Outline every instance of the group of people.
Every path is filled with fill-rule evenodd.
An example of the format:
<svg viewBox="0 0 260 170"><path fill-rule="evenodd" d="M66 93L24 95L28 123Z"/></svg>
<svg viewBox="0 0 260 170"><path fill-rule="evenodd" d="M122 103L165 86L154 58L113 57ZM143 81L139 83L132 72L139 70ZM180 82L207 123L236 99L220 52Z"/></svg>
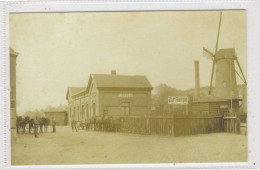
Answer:
<svg viewBox="0 0 260 170"><path fill-rule="evenodd" d="M79 128L83 129L86 128L86 130L101 131L119 131L120 125L120 119L115 117L109 116L106 114L99 116L94 116L88 119L85 119L85 121L77 121L73 118L71 121L71 124L72 132L76 131L77 132Z"/></svg>
<svg viewBox="0 0 260 170"><path fill-rule="evenodd" d="M38 130L40 126L40 122L39 117L35 116L37 117L35 118L33 123L34 125L33 126L34 130L34 134L35 138L38 138L39 134L39 130ZM54 118L55 117L52 117L51 122L52 127L53 131L54 134L56 131L56 122Z"/></svg>

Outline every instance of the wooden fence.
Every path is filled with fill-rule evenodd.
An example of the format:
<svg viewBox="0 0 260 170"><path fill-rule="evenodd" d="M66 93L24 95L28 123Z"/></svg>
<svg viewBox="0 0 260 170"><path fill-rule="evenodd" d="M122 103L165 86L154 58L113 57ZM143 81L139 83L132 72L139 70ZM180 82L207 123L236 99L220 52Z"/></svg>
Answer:
<svg viewBox="0 0 260 170"><path fill-rule="evenodd" d="M121 117L121 132L133 133L144 134L161 134L174 135L174 118L172 117L167 117L155 116L151 117L133 116L128 116L126 117Z"/></svg>
<svg viewBox="0 0 260 170"><path fill-rule="evenodd" d="M129 116L121 117L121 129L120 127L121 132L133 133L142 134L160 134L174 136L178 136L195 134L199 134L217 132L223 132L223 119L222 115L176 115L174 116L137 116Z"/></svg>
<svg viewBox="0 0 260 170"><path fill-rule="evenodd" d="M223 125L222 127L223 122L223 118L222 115L219 114L215 115L211 115L205 114L207 115L191 115L175 116L175 121L174 119L175 127L175 136L190 135L197 134L201 134L218 132L222 132L223 130Z"/></svg>
<svg viewBox="0 0 260 170"><path fill-rule="evenodd" d="M237 117L223 117L223 131L225 132L234 133L238 133L239 135L240 131L240 121L241 120L237 119Z"/></svg>
<svg viewBox="0 0 260 170"><path fill-rule="evenodd" d="M247 114L237 114L237 116L240 120L241 123L247 123Z"/></svg>

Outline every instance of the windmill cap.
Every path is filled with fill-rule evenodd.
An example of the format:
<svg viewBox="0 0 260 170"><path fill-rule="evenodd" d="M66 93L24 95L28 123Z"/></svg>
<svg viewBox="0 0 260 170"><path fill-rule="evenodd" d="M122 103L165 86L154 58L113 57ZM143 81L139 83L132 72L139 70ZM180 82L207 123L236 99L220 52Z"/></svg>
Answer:
<svg viewBox="0 0 260 170"><path fill-rule="evenodd" d="M217 59L226 58L235 58L236 56L235 48L225 48L227 49L222 49L218 50L217 55L216 53L216 57Z"/></svg>

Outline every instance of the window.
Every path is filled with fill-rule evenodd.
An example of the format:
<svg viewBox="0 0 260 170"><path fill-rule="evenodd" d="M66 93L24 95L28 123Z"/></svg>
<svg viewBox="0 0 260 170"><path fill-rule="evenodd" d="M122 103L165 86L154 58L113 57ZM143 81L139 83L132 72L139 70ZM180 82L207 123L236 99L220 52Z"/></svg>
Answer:
<svg viewBox="0 0 260 170"><path fill-rule="evenodd" d="M121 104L122 114L125 115L129 115L130 113L130 103L128 102L124 102Z"/></svg>
<svg viewBox="0 0 260 170"><path fill-rule="evenodd" d="M77 106L77 114L78 120L79 122L80 113L79 106Z"/></svg>
<svg viewBox="0 0 260 170"><path fill-rule="evenodd" d="M96 106L94 102L93 105L93 116L96 116Z"/></svg>
<svg viewBox="0 0 260 170"><path fill-rule="evenodd" d="M88 108L88 104L86 104L86 109L85 107L86 111L86 117L89 118Z"/></svg>
<svg viewBox="0 0 260 170"><path fill-rule="evenodd" d="M76 119L76 108L74 106L73 113L73 119Z"/></svg>
<svg viewBox="0 0 260 170"><path fill-rule="evenodd" d="M81 112L81 118L84 119L84 105L82 105Z"/></svg>

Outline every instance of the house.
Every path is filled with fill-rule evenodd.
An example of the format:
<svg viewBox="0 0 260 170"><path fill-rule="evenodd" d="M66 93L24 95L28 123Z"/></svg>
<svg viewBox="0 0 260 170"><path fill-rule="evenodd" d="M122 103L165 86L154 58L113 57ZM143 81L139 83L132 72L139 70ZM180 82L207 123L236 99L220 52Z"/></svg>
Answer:
<svg viewBox="0 0 260 170"><path fill-rule="evenodd" d="M138 75L130 76L132 75L117 75L115 70L110 73L112 74L92 74L90 75L88 83L86 87L68 87L66 99L68 100L68 105L69 115L70 119L73 119L79 121L84 121L94 116L100 116L106 114L112 116L142 115L151 114L151 91L153 88L146 76Z"/></svg>
<svg viewBox="0 0 260 170"><path fill-rule="evenodd" d="M46 111L45 113L44 111L45 117L49 118L50 122L52 119L53 117L56 122L56 125L67 125L68 123L68 116L67 111Z"/></svg>

